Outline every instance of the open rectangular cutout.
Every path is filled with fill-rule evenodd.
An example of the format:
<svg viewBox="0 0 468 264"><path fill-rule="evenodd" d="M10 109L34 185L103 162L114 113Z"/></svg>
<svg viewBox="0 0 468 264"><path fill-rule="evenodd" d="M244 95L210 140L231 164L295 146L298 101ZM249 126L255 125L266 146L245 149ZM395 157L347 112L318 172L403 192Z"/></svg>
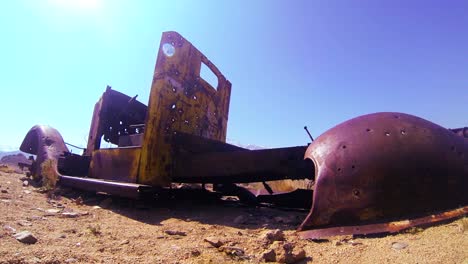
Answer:
<svg viewBox="0 0 468 264"><path fill-rule="evenodd" d="M216 75L214 73L206 64L202 62L201 65L200 73L200 77L213 87L216 91L217 90L218 84L218 79Z"/></svg>

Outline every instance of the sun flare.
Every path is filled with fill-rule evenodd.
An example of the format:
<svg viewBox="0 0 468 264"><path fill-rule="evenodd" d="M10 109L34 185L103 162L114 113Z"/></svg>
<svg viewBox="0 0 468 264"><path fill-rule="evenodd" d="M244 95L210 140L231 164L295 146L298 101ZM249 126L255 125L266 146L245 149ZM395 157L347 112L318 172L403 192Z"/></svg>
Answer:
<svg viewBox="0 0 468 264"><path fill-rule="evenodd" d="M50 3L56 6L60 7L73 9L88 10L95 10L99 8L101 4L101 0L49 0Z"/></svg>

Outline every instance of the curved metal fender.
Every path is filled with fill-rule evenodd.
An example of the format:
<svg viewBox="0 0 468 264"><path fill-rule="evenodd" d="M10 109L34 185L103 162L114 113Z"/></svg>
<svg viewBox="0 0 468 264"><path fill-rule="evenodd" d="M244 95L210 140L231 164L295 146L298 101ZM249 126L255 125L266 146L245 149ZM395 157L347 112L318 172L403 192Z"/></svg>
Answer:
<svg viewBox="0 0 468 264"><path fill-rule="evenodd" d="M447 129L423 119L408 114L385 112L361 116L342 123L324 133L308 147L305 156L314 162L316 170L316 182L311 211L298 230L303 230L328 226L341 226L350 224L379 222L427 213L436 210L444 210L466 205L468 200L468 140Z"/></svg>
<svg viewBox="0 0 468 264"><path fill-rule="evenodd" d="M61 135L57 130L49 126L43 125L35 125L29 130L22 143L20 147L21 151L31 154L36 155L35 165L33 167L31 173L36 177L40 177L41 171L41 164L45 161L49 159L57 161L60 155L61 155L65 152L69 152Z"/></svg>

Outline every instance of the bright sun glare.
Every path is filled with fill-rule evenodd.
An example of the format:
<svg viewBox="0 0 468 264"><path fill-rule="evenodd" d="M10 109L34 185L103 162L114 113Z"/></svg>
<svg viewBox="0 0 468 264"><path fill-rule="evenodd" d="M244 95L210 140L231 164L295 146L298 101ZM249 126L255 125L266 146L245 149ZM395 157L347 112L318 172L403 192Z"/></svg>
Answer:
<svg viewBox="0 0 468 264"><path fill-rule="evenodd" d="M100 5L101 0L49 0L50 3L55 5L58 6L65 8L77 9L94 10L98 9Z"/></svg>

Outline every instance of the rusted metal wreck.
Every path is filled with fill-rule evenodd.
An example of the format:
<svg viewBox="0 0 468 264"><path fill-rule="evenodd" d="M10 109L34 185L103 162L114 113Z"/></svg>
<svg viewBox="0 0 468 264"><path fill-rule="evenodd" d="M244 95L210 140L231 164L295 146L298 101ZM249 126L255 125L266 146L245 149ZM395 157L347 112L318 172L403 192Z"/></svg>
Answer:
<svg viewBox="0 0 468 264"><path fill-rule="evenodd" d="M160 45L148 105L108 87L94 107L87 147L82 155L71 154L58 130L47 126L35 125L25 137L20 150L37 156L30 170L37 177L41 176L41 164L51 159L60 185L133 198L169 191L171 183L192 183L213 184L213 191L225 195L238 195L242 201L252 203L276 203L285 206L312 206L309 214L297 230L303 238L316 238L344 234L366 234L398 231L413 226L441 221L464 215L468 212L468 138L468 128L447 129L423 119L403 113L376 113L358 117L338 125L324 133L307 146L258 150L250 150L225 143L231 88L231 84L203 54L176 32L164 32ZM264 182L284 179L308 179L314 182L313 188L285 193L273 190ZM217 76L219 86L213 87L200 77L200 70L203 63ZM238 183L263 182L265 190L251 190L238 185ZM102 148L102 140L115 144L117 148Z"/></svg>

